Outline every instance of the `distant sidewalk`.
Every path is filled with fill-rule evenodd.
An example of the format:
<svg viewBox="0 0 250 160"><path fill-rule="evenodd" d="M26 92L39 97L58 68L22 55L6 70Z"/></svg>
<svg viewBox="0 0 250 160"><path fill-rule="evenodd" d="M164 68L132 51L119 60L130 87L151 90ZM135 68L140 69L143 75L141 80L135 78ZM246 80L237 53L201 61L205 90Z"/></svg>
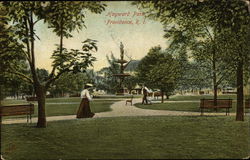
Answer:
<svg viewBox="0 0 250 160"><path fill-rule="evenodd" d="M138 108L133 105L131 106L130 104L126 105L124 100L116 102L110 106L112 110L108 112L104 112L96 113L94 117L94 118L109 117L113 117L132 116L158 116L162 115L171 116L199 116L201 112L196 112L178 111L160 110L144 109ZM47 121L48 121L71 120L76 119L76 115L68 115L66 116L53 116L47 117ZM3 124L9 124L26 123L27 120L24 118L20 119L7 119L3 120ZM225 115L225 113L205 113L205 115L211 116L216 115ZM133 104L137 103L141 103L141 98L137 98L133 100ZM32 119L32 123L36 123L37 121L37 117L33 118ZM235 113L230 113L230 116L235 116Z"/></svg>

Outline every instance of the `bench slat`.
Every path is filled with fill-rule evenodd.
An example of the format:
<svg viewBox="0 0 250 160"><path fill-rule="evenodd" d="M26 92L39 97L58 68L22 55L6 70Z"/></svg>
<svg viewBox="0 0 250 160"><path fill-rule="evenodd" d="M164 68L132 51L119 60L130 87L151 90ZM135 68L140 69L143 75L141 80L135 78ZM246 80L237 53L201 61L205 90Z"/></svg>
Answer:
<svg viewBox="0 0 250 160"><path fill-rule="evenodd" d="M217 111L217 109L220 108L225 108L226 110L226 115L229 115L229 109L232 108L232 99L217 99L216 102L216 106L214 103L214 99L201 99L200 102L201 115L203 115L204 109L216 109L216 113Z"/></svg>
<svg viewBox="0 0 250 160"><path fill-rule="evenodd" d="M16 107L18 108L2 108L2 113L9 112L29 112L33 110L31 106L31 108L25 108L27 107L23 108L19 107L21 108Z"/></svg>
<svg viewBox="0 0 250 160"><path fill-rule="evenodd" d="M200 108L232 108L232 99L217 99L217 105L214 105L214 100L212 99L201 99L200 104Z"/></svg>
<svg viewBox="0 0 250 160"><path fill-rule="evenodd" d="M23 112L8 112L1 115L4 116L11 116L22 115L26 115L31 113ZM32 112L31 114L33 114Z"/></svg>
<svg viewBox="0 0 250 160"><path fill-rule="evenodd" d="M22 115L26 114L26 115L30 114L34 114L34 104L31 104L27 105L20 105L4 106L0 107L0 115L3 116Z"/></svg>

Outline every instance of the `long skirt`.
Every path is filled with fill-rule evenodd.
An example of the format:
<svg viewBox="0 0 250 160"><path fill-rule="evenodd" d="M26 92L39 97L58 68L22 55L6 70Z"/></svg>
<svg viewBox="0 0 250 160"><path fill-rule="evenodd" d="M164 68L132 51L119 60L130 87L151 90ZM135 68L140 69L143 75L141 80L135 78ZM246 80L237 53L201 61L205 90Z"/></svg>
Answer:
<svg viewBox="0 0 250 160"><path fill-rule="evenodd" d="M77 118L90 118L94 116L95 114L91 112L89 104L89 100L86 98L82 98L80 105L77 112Z"/></svg>

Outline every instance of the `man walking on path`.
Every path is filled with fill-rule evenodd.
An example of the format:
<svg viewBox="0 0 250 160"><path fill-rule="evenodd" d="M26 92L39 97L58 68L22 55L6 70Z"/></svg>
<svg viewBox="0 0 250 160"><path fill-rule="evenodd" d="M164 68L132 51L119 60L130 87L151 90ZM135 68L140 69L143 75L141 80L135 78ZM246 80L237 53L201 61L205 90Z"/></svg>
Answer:
<svg viewBox="0 0 250 160"><path fill-rule="evenodd" d="M143 86L142 93L143 91L143 96L142 103L143 105L145 101L147 105L148 103L147 96L149 92L149 89L145 86Z"/></svg>

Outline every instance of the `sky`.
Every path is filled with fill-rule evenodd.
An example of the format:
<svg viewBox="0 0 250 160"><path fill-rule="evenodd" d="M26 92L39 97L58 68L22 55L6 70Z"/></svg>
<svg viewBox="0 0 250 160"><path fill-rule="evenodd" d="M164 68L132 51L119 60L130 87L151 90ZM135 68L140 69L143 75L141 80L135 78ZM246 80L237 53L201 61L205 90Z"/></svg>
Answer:
<svg viewBox="0 0 250 160"><path fill-rule="evenodd" d="M151 47L159 45L163 48L167 48L167 40L163 38L164 33L163 28L160 22L148 19L143 16L143 12L139 10L136 6L131 5L131 1L114 1L112 2L105 2L107 5L105 11L100 14L94 14L86 11L86 15L85 24L87 28L83 28L83 30L79 32L76 31L72 33L73 38L65 39L64 42L64 47L71 49L81 49L83 41L87 39L87 38L97 40L98 51L93 54L97 59L94 63L93 67L88 68L97 71L104 67L108 66L106 55L110 56L112 52L116 58L120 58L120 52L119 45L121 41L124 45L125 53L129 56L124 58L128 60L130 56L134 60L138 60L145 56ZM35 28L40 40L36 40L36 44L35 48L36 52L36 66L39 68L44 68L51 71L51 65L52 59L50 59L53 52L56 48L55 44L59 44L59 37L57 37L47 25L40 21ZM116 24L120 21L130 24Z"/></svg>

